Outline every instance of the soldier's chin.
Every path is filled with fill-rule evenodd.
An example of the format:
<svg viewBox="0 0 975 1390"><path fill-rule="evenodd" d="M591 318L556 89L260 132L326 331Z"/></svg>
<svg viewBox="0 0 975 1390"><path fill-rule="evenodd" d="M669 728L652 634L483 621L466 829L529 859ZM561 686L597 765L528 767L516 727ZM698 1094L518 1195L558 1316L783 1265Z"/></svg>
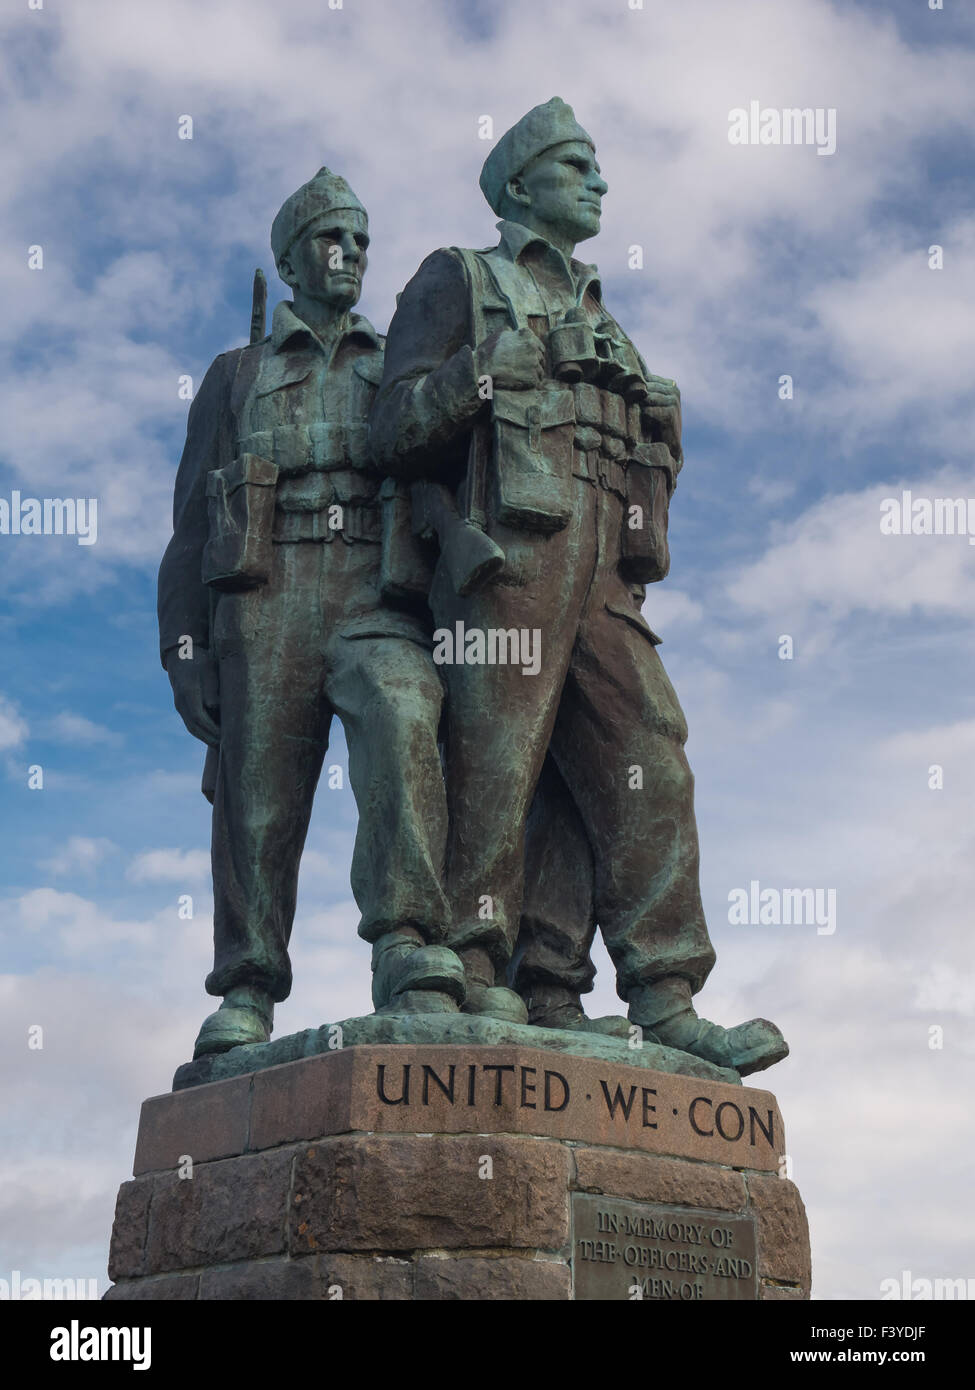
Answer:
<svg viewBox="0 0 975 1390"><path fill-rule="evenodd" d="M323 297L330 303L337 307L348 308L357 303L361 292L361 281L349 278L343 278L329 285Z"/></svg>
<svg viewBox="0 0 975 1390"><path fill-rule="evenodd" d="M598 234L600 229L601 209L593 208L581 211L574 229L576 240L581 241L588 239Z"/></svg>

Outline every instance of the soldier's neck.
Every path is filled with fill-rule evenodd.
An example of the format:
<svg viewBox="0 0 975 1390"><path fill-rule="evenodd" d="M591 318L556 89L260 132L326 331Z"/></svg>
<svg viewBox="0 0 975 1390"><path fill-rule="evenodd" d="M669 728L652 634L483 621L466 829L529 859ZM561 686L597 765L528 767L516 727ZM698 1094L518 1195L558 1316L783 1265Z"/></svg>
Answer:
<svg viewBox="0 0 975 1390"><path fill-rule="evenodd" d="M562 254L567 262L572 261L577 243L565 234L560 234L557 228L535 222L529 217L524 217L521 221L521 225L525 226L537 236L545 240Z"/></svg>
<svg viewBox="0 0 975 1390"><path fill-rule="evenodd" d="M295 290L293 301L293 311L324 343L332 343L350 326L349 310L340 308L309 297Z"/></svg>

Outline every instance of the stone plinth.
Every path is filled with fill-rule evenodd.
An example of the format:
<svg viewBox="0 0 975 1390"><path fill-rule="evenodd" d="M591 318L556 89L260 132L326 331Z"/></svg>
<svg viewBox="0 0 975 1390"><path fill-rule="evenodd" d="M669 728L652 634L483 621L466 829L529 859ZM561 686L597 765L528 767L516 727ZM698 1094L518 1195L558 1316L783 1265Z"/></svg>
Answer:
<svg viewBox="0 0 975 1390"><path fill-rule="evenodd" d="M805 1208L794 1185L778 1176L786 1150L779 1108L769 1091L523 1046L353 1046L149 1099L143 1104L134 1175L119 1192L109 1266L111 1299L681 1299L808 1299L811 1283Z"/></svg>

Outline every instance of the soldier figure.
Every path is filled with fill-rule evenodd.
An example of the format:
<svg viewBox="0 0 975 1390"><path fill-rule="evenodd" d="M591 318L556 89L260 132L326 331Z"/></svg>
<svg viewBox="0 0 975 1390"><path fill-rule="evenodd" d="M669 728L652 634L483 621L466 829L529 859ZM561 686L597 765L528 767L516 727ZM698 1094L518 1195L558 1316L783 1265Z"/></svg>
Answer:
<svg viewBox="0 0 975 1390"><path fill-rule="evenodd" d="M770 1065L788 1052L778 1028L762 1019L727 1029L698 1018L692 1003L715 962L700 897L692 776L684 754L686 721L640 610L646 585L667 572L666 518L681 455L679 394L671 381L652 376L622 330L603 308L596 268L571 259L575 244L598 233L604 183L590 138L564 103L555 98L530 112L499 140L482 168L481 188L500 221L500 245L481 252L445 248L429 256L404 291L389 331L382 386L373 408L371 432L384 471L412 482L414 505L424 516L431 487L452 493L464 526L483 529L505 560L500 571L459 585L452 566L440 562L429 597L437 629L460 633L540 631L543 651L538 675L501 661L467 664L461 651L442 669L446 681L447 887L453 918L449 943L464 961L470 997L491 1000L485 1011L516 1019L523 1004L506 986L522 910L526 818L548 749L592 851L592 909L617 970L617 990L646 1037L747 1073ZM535 915L536 941L525 940L519 967L536 1023L587 1028L579 994L585 989L591 919L567 924L577 956L560 975L558 939L539 940L546 914Z"/></svg>
<svg viewBox="0 0 975 1390"><path fill-rule="evenodd" d="M268 1039L275 1004L290 994L291 968L287 950L295 908L298 867L334 713L342 719L349 750L349 773L360 814L351 882L362 915L358 933L373 944L374 1005L389 1011L456 1011L465 994L464 967L443 943L449 919L443 883L447 815L437 737L443 693L423 621L380 604L380 479L368 461L366 419L382 373L382 343L367 320L351 312L360 295L368 242L367 215L346 181L324 168L284 203L271 228L274 262L295 300L276 305L269 338L215 359L193 403L175 490L174 531L158 576L161 652L179 712L191 733L218 751L212 798L215 963L205 988L224 1002L202 1025L194 1056Z"/></svg>

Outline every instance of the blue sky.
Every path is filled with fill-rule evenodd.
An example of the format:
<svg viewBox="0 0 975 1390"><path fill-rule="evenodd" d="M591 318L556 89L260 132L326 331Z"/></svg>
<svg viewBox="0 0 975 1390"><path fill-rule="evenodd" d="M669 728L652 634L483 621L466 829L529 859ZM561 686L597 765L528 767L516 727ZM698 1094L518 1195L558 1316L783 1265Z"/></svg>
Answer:
<svg viewBox="0 0 975 1390"><path fill-rule="evenodd" d="M177 719L156 649L154 574L169 533L172 485L186 420L177 382L246 337L253 267L268 273L271 305L286 293L273 274L267 232L280 202L324 162L346 174L370 211L373 243L361 310L383 331L397 292L434 246L491 244L495 220L477 190L483 113L500 133L529 107L559 92L595 137L608 191L601 234L581 250L602 269L605 298L655 370L683 388L686 464L671 511L672 576L650 591L645 609L688 717L703 853L702 886L719 958L700 1010L724 1023L768 1013L789 1035L794 1055L765 1079L778 1095L812 1229L816 1298L878 1298L883 1278L973 1275L967 1155L975 993L971 948L975 763L975 550L961 537L881 537L879 503L885 495L968 496L972 489L975 233L971 131L975 125L975 19L960 5L700 1L630 10L624 0L541 0L457 8L440 0L346 0L341 12L310 1L90 0L83 8L48 2L41 12L13 4L0 19L5 124L0 282L0 495L98 497L99 541L0 535L0 704L3 1149L0 1153L0 1275L104 1277L117 1185L129 1174L140 1100L167 1088L209 1006L201 984L209 964L208 808L198 790L202 756ZM368 949L358 941L347 873L356 813L349 794L322 788L305 859L294 938L295 991L275 1023L280 1033L368 1010ZM837 890L837 930L729 925L727 893L750 882ZM728 144L728 111L749 104L836 108L837 150ZM619 1008L603 955L592 1012ZM44 246L44 270L27 270L27 246ZM27 766L44 766L44 790L27 790ZM29 1025L44 1026L44 1050L26 1050ZM944 790L928 789L928 766L944 766ZM780 635L793 636L795 660L777 659ZM930 244L944 246L944 270L928 269ZM644 246L645 269L626 268L632 244ZM193 141L176 138L182 114L194 117ZM794 377L794 400L778 399L780 375ZM178 919L177 899L193 896L193 921ZM329 761L345 763L338 727Z"/></svg>

